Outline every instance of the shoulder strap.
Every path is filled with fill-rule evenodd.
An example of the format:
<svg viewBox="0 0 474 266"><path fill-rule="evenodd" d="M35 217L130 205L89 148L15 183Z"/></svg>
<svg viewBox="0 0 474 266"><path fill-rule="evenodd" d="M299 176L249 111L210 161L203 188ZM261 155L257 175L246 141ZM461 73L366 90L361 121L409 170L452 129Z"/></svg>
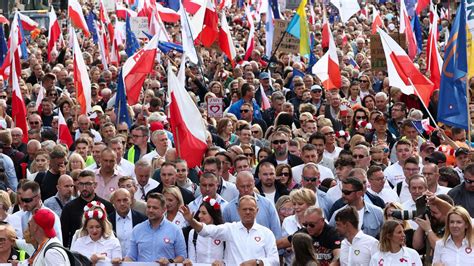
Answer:
<svg viewBox="0 0 474 266"><path fill-rule="evenodd" d="M195 254L197 254L197 244L196 246L198 234L196 230L194 230L193 235L192 243L193 243L195 251Z"/></svg>
<svg viewBox="0 0 474 266"><path fill-rule="evenodd" d="M56 197L54 197L61 209L63 209L63 205L59 199L55 196Z"/></svg>
<svg viewBox="0 0 474 266"><path fill-rule="evenodd" d="M396 191L398 196L400 196L402 188L403 182L399 182L396 186Z"/></svg>
<svg viewBox="0 0 474 266"><path fill-rule="evenodd" d="M50 244L45 248L44 254L43 252L43 256L45 256L47 251L50 249L54 248L58 248L61 249L67 253L64 247L60 244L56 242L54 242ZM60 252L60 253L63 257L65 259L64 255Z"/></svg>

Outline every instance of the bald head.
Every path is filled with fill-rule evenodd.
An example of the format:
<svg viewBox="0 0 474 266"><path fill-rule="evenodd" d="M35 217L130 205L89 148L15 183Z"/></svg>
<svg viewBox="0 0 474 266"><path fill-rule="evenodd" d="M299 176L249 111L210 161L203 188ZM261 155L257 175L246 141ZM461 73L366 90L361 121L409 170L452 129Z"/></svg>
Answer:
<svg viewBox="0 0 474 266"><path fill-rule="evenodd" d="M74 182L71 176L64 174L63 176L62 174L58 180L57 188L59 197L62 201L66 201L70 200L74 190Z"/></svg>

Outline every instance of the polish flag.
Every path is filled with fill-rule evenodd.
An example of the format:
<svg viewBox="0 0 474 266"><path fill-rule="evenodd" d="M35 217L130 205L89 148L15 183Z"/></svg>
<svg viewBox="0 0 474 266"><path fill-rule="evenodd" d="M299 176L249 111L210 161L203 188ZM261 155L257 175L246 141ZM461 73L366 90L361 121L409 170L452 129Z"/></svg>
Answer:
<svg viewBox="0 0 474 266"><path fill-rule="evenodd" d="M207 0L182 0L182 4L186 10L186 11L192 15L194 15L201 7L201 6L205 5L205 1Z"/></svg>
<svg viewBox="0 0 474 266"><path fill-rule="evenodd" d="M105 41L109 43L112 43L114 38L114 27L112 23L110 21L107 10L106 10L102 0L100 0L99 11L99 18L101 22L105 25L106 25L109 35L108 41L105 35L104 39Z"/></svg>
<svg viewBox="0 0 474 266"><path fill-rule="evenodd" d="M91 84L87 70L75 31L72 29L73 41L73 54L74 74L73 74L77 100L81 107L81 114L86 114L92 111L91 104Z"/></svg>
<svg viewBox="0 0 474 266"><path fill-rule="evenodd" d="M40 86L38 93L38 95L35 104L35 108L37 111L37 112L41 114L42 112L42 108L41 104L43 99L44 99L45 95L45 88L42 86Z"/></svg>
<svg viewBox="0 0 474 266"><path fill-rule="evenodd" d="M380 27L381 29L383 26L383 22L378 11L374 5L373 8L373 13L372 30L372 34L374 34L376 33L378 28Z"/></svg>
<svg viewBox="0 0 474 266"><path fill-rule="evenodd" d="M168 64L168 99L170 99L169 112L169 119L179 157L187 161L188 167L192 168L200 165L207 147L206 136L206 128L199 111L196 105L188 93L185 88L185 56L181 60L181 65L177 78L172 69L172 64Z"/></svg>
<svg viewBox="0 0 474 266"><path fill-rule="evenodd" d="M430 5L431 1L429 0L418 0L416 3L416 13L419 15L424 9Z"/></svg>
<svg viewBox="0 0 474 266"><path fill-rule="evenodd" d="M132 56L127 59L122 68L123 81L124 83L127 96L127 101L129 105L135 105L138 101L140 93L142 89L143 84L148 74L152 72L155 61L158 45L159 40L159 36L155 35L143 48L139 50Z"/></svg>
<svg viewBox="0 0 474 266"><path fill-rule="evenodd" d="M202 29L198 35L192 35L195 39L195 43L199 43L208 48L210 48L217 39L218 35L218 24L219 18L213 2L212 0L206 0L205 4L200 8L205 10L203 20ZM202 14L202 10L201 12L198 14Z"/></svg>
<svg viewBox="0 0 474 266"><path fill-rule="evenodd" d="M67 145L68 148L70 148L73 143L74 142L70 131L62 114L61 110L59 110L58 113L59 120L58 121L58 143L62 143Z"/></svg>
<svg viewBox="0 0 474 266"><path fill-rule="evenodd" d="M234 64L234 60L236 56L236 50L233 41L232 37L227 21L225 14L225 11L222 11L221 18L221 25L219 33L219 46L220 48L233 64Z"/></svg>
<svg viewBox="0 0 474 266"><path fill-rule="evenodd" d="M101 58L101 61L104 68L104 70L108 70L108 64L110 60L109 55L107 38L106 37L105 29L102 23L95 21L96 25L96 27L98 30L98 36L99 50Z"/></svg>
<svg viewBox="0 0 474 266"><path fill-rule="evenodd" d="M83 14L82 8L78 1L76 0L69 0L68 3L68 15L70 18L72 23L76 28L81 29L84 33L86 37L89 37L90 35L87 25L86 21Z"/></svg>
<svg viewBox="0 0 474 266"><path fill-rule="evenodd" d="M21 24L24 30L31 31L32 31L38 28L39 26L39 24L35 21L33 20L29 17L21 13L17 12L18 15L21 22Z"/></svg>
<svg viewBox="0 0 474 266"><path fill-rule="evenodd" d="M311 25L314 25L316 22L317 18L315 13L313 4L312 4L310 0L309 5L310 12L309 21Z"/></svg>
<svg viewBox="0 0 474 266"><path fill-rule="evenodd" d="M316 75L321 81L323 85L326 90L335 89L339 89L342 83L341 79L341 75L339 67L339 63L336 46L331 32L329 32L329 48L325 54L320 58L312 68L312 73Z"/></svg>
<svg viewBox="0 0 474 266"><path fill-rule="evenodd" d="M125 20L126 20L127 15L130 17L137 17L137 12L136 12L132 10L122 6L117 3L116 6L116 13L117 17L122 19Z"/></svg>
<svg viewBox="0 0 474 266"><path fill-rule="evenodd" d="M156 5L158 13L162 21L170 23L175 23L179 21L180 20L180 16L177 12L172 9L164 7L161 4L157 3Z"/></svg>
<svg viewBox="0 0 474 266"><path fill-rule="evenodd" d="M54 10L54 9L53 5L50 12L49 13L49 28L48 45L47 49L48 55L48 61L51 62L51 52L56 49L56 43L59 39L61 34L61 30L58 22L56 14Z"/></svg>
<svg viewBox="0 0 474 266"><path fill-rule="evenodd" d="M378 32L381 38L387 64L388 75L389 81L389 85L400 88L403 93L408 95L413 94L417 94L427 107L432 93L435 88L434 84L429 80L414 66L413 62L406 53L385 31L378 29Z"/></svg>
<svg viewBox="0 0 474 266"><path fill-rule="evenodd" d="M118 66L120 62L120 58L119 51L118 47L117 40L115 37L112 42L110 53L109 59L110 57L110 63Z"/></svg>
<svg viewBox="0 0 474 266"><path fill-rule="evenodd" d="M408 50L408 54L412 60L414 59L417 53L417 49L418 49L416 40L415 35L411 27L411 23L408 14L404 1L405 0L401 0L400 3L400 19L399 17L400 25L400 33L405 34L406 38L407 46Z"/></svg>
<svg viewBox="0 0 474 266"><path fill-rule="evenodd" d="M181 5L179 10L181 23L181 37L182 45L184 53L189 59L192 63L197 64L199 63L199 60L197 52L194 45L194 41L191 34L188 16L183 6Z"/></svg>
<svg viewBox="0 0 474 266"><path fill-rule="evenodd" d="M170 38L165 27L165 26L160 17L156 12L158 11L154 10L153 9L149 25L149 31L152 36L156 35L157 34L159 35L159 39L160 41L169 42Z"/></svg>
<svg viewBox="0 0 474 266"><path fill-rule="evenodd" d="M323 14L323 19L322 34L322 38L321 45L323 49L323 50L328 48L329 46L329 41L330 37L329 36L331 33L330 25L325 14Z"/></svg>
<svg viewBox="0 0 474 266"><path fill-rule="evenodd" d="M430 80L435 84L435 88L440 88L441 76L441 72L443 61L441 57L437 46L438 28L438 21L439 19L437 11L430 6L432 17L433 15L432 21L430 27L426 48L427 62L427 69L430 73Z"/></svg>
<svg viewBox="0 0 474 266"><path fill-rule="evenodd" d="M264 89L261 84L260 86L261 102L262 107L261 105L262 110L266 110L271 108L271 105L269 100L265 92L264 93Z"/></svg>
<svg viewBox="0 0 474 266"><path fill-rule="evenodd" d="M10 36L8 40L8 50L5 56L3 64L0 69L0 73L4 76L4 80L10 78L13 67L14 60L17 66L21 66L20 62L21 51L20 44L22 41L22 37L20 33L19 20L19 16L15 15L11 25ZM21 67L18 67L14 69L17 73L16 72L17 77L21 77ZM10 80L10 86L12 83Z"/></svg>
<svg viewBox="0 0 474 266"><path fill-rule="evenodd" d="M244 56L244 60L248 60L251 56L255 45L255 29L253 17L252 17L249 6L247 5L245 9L245 12L247 20L249 24L250 30L248 37L245 55Z"/></svg>

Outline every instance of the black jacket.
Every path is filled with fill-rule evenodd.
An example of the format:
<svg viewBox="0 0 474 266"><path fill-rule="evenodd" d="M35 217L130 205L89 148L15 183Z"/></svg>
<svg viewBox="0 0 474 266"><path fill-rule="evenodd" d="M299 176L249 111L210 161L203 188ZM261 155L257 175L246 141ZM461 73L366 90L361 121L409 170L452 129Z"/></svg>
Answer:
<svg viewBox="0 0 474 266"><path fill-rule="evenodd" d="M132 226L134 227L138 224L148 219L147 218L145 215L131 209L132 219ZM113 230L116 234L116 218L117 212L115 211L113 212L108 214L108 218L111 223L113 227Z"/></svg>

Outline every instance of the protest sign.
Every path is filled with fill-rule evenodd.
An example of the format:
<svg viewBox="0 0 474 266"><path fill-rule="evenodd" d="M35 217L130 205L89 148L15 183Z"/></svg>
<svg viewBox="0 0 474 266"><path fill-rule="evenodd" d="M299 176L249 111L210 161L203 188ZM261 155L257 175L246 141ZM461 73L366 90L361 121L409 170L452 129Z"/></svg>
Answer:
<svg viewBox="0 0 474 266"><path fill-rule="evenodd" d="M292 53L299 53L299 40L290 34L285 34L285 35L278 49L279 52ZM276 19L278 20L274 20L274 31L273 44L272 46L274 50L277 47L278 43L282 37L286 30L290 21L288 20L280 20Z"/></svg>
<svg viewBox="0 0 474 266"><path fill-rule="evenodd" d="M132 31L135 35L137 38L142 39L147 38L145 34L142 32L149 32L148 23L148 18L146 17L131 17L130 20L130 26Z"/></svg>
<svg viewBox="0 0 474 266"><path fill-rule="evenodd" d="M385 56L383 48L380 37L378 34L374 34L370 36L370 48L371 60L372 70L378 71L381 70L387 70L387 68ZM404 49L406 50L405 34L392 33L390 36L393 39Z"/></svg>
<svg viewBox="0 0 474 266"><path fill-rule="evenodd" d="M207 101L207 109L208 117L219 118L221 118L223 115L223 102L222 98L209 98Z"/></svg>

